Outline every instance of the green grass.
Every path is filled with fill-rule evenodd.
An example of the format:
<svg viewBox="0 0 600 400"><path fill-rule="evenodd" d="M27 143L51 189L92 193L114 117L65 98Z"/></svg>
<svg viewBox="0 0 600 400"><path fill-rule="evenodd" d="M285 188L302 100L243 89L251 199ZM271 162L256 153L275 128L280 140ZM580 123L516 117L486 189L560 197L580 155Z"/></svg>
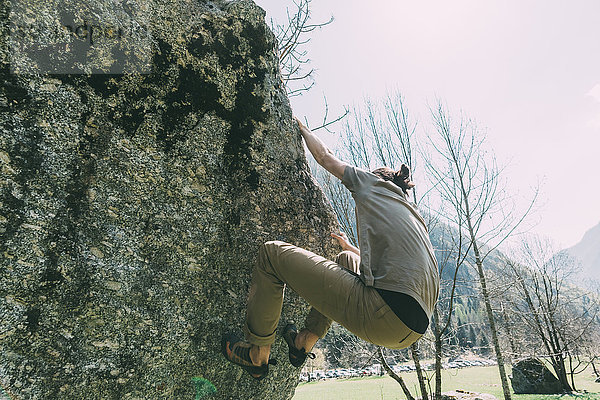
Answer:
<svg viewBox="0 0 600 400"><path fill-rule="evenodd" d="M293 400L369 400L373 399L394 400L403 400L405 397L398 383L388 376L380 377L355 378L349 379L320 381L300 384L296 390ZM468 391L492 394L499 399L503 398L498 370L496 366L474 367L455 370L443 370L442 375L442 392L459 389ZM595 383L591 373L585 372L575 377L576 388L581 392L586 391L590 394L566 395L513 395L513 400L600 400L600 383ZM415 373L401 373L402 377L415 397L420 397L417 378Z"/></svg>

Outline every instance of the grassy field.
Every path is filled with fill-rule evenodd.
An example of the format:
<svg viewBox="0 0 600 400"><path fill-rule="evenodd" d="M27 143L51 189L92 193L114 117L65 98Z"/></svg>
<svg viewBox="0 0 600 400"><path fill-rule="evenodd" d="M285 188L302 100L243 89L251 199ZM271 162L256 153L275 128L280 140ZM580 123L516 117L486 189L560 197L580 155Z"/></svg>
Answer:
<svg viewBox="0 0 600 400"><path fill-rule="evenodd" d="M405 398L399 384L387 375L383 377L375 377L320 381L300 384L297 388L293 400L369 400L373 399L394 400L400 400ZM475 392L494 394L498 399L503 399L498 370L496 366L474 367L455 370L444 370L442 380L442 392L459 389ZM575 382L580 392L586 391L590 394L570 395L513 395L513 400L600 400L600 383L595 383L591 373L586 371L575 378ZM419 397L418 382L415 373L402 373L402 377L413 394Z"/></svg>

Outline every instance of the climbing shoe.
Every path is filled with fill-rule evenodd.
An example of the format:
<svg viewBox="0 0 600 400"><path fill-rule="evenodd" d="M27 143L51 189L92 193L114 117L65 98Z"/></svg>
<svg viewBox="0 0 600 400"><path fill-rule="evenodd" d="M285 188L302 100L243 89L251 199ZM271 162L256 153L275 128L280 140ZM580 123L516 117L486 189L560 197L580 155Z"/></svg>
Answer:
<svg viewBox="0 0 600 400"><path fill-rule="evenodd" d="M315 358L315 354L311 352L307 354L303 348L298 350L295 346L295 340L298 333L296 326L292 324L287 324L285 327L282 335L289 348L289 357L291 364L295 367L301 367L305 361L307 357L313 359Z"/></svg>
<svg viewBox="0 0 600 400"><path fill-rule="evenodd" d="M260 380L267 376L269 364L274 365L276 364L276 360L270 358L269 362L260 366L255 366L252 362L249 353L252 345L233 334L225 334L222 339L222 352L226 359L231 362L240 366L250 374L255 379Z"/></svg>

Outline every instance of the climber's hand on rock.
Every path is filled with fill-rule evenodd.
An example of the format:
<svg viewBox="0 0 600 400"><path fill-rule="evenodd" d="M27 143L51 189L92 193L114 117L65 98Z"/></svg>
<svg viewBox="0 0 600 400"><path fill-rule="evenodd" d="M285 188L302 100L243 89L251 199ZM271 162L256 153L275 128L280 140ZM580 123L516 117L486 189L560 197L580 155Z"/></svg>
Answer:
<svg viewBox="0 0 600 400"><path fill-rule="evenodd" d="M350 250L355 247L351 245L347 236L344 232L340 232L339 234L333 233L331 233L331 237L332 237L337 240L340 245L341 246L343 251Z"/></svg>
<svg viewBox="0 0 600 400"><path fill-rule="evenodd" d="M301 133L305 134L306 133L310 133L310 130L302 123L300 119L294 116L294 118L296 121L301 132Z"/></svg>
<svg viewBox="0 0 600 400"><path fill-rule="evenodd" d="M344 163L335 156L331 150L296 117L294 117L297 123L305 143L308 149L318 164L322 166L326 170L337 178L341 180L343 179L345 169L348 164Z"/></svg>

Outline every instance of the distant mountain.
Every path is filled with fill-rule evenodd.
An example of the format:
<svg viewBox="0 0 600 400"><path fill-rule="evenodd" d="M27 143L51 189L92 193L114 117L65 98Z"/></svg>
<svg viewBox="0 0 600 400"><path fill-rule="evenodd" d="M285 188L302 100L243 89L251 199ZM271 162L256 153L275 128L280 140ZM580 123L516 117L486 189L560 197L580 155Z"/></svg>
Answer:
<svg viewBox="0 0 600 400"><path fill-rule="evenodd" d="M582 264L582 270L581 275L587 278L591 278L600 282L600 223L586 232L582 240L571 248L565 249L569 254L579 259Z"/></svg>

